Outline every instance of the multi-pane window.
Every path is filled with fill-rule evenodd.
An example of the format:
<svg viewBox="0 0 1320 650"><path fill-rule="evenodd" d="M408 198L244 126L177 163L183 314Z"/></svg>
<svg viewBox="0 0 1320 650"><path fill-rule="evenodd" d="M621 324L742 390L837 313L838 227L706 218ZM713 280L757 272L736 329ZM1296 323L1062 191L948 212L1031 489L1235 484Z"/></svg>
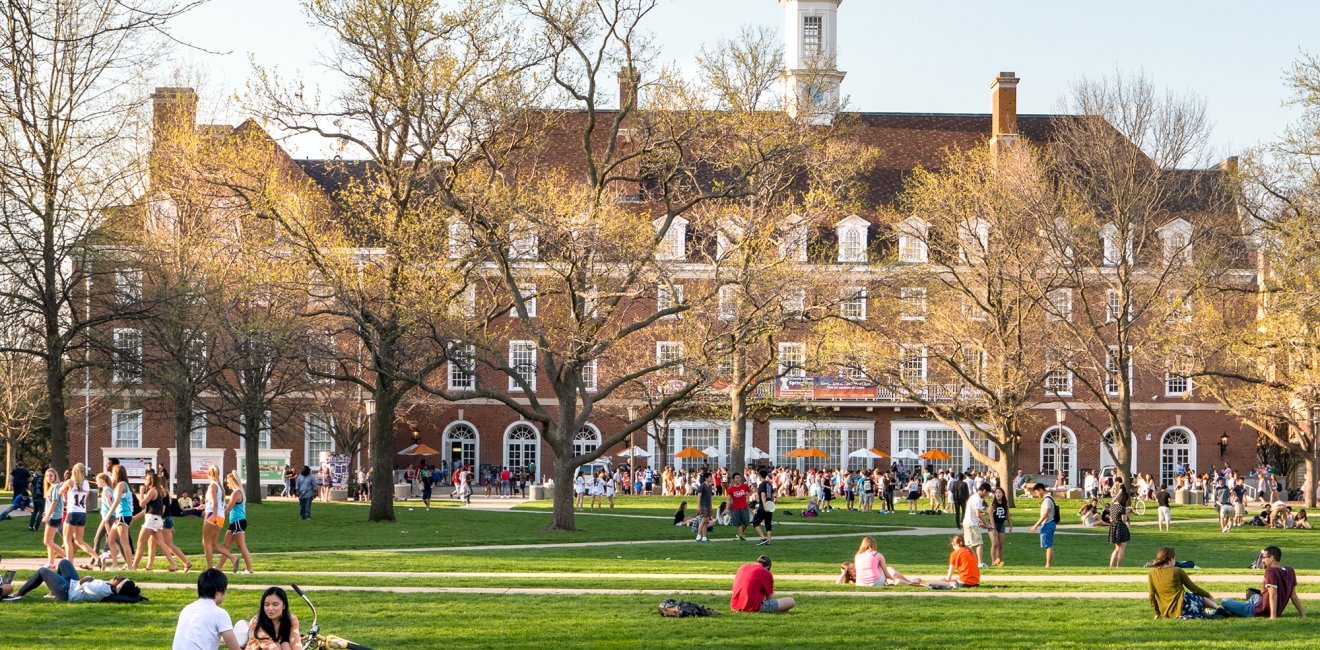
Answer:
<svg viewBox="0 0 1320 650"><path fill-rule="evenodd" d="M115 279L114 294L116 302L123 304L131 304L141 300L142 281L141 270L134 268L121 268L115 272Z"/></svg>
<svg viewBox="0 0 1320 650"><path fill-rule="evenodd" d="M1047 359L1048 369L1044 383L1045 390L1049 393L1059 395L1071 395L1073 387L1073 374L1064 361L1064 354L1060 352L1051 352Z"/></svg>
<svg viewBox="0 0 1320 650"><path fill-rule="evenodd" d="M114 348L112 361L113 379L116 383L138 383L141 379L143 358L141 330L132 328L116 328L113 333Z"/></svg>
<svg viewBox="0 0 1320 650"><path fill-rule="evenodd" d="M538 236L533 226L529 224L512 223L510 227L510 244L508 253L511 260L535 260L538 256Z"/></svg>
<svg viewBox="0 0 1320 650"><path fill-rule="evenodd" d="M681 218L675 218L670 224L656 252L656 259L663 260L681 261L686 259L686 232L688 222ZM657 229L664 227L665 217L655 220L655 225Z"/></svg>
<svg viewBox="0 0 1320 650"><path fill-rule="evenodd" d="M806 55L818 55L822 53L822 43L823 17L816 15L803 16L803 53Z"/></svg>
<svg viewBox="0 0 1320 650"><path fill-rule="evenodd" d="M735 285L724 285L719 288L718 297L718 301L717 316L719 320L729 321L737 319L738 309L738 293L739 287Z"/></svg>
<svg viewBox="0 0 1320 650"><path fill-rule="evenodd" d="M581 378L584 389L589 392L595 392L598 388L598 359L592 359L583 365L581 369Z"/></svg>
<svg viewBox="0 0 1320 650"><path fill-rule="evenodd" d="M194 411L193 414L190 427L190 448L206 448L207 444L207 414L203 411Z"/></svg>
<svg viewBox="0 0 1320 650"><path fill-rule="evenodd" d="M447 346L449 355L448 370L448 390L474 390L476 387L475 346L458 343L451 343Z"/></svg>
<svg viewBox="0 0 1320 650"><path fill-rule="evenodd" d="M1132 235L1121 239L1119 229L1112 224L1108 224L1101 229L1103 254L1102 265L1109 267L1117 267L1121 261L1131 265L1134 260L1134 243Z"/></svg>
<svg viewBox="0 0 1320 650"><path fill-rule="evenodd" d="M912 321L925 319L928 306L927 297L927 289L923 287L903 287L899 290L902 309L900 316L901 320L907 320Z"/></svg>
<svg viewBox="0 0 1320 650"><path fill-rule="evenodd" d="M537 302L538 298L537 287L535 284L521 284L516 288L522 297L523 303L528 317L533 318L537 316ZM519 314L516 307L509 311L510 318L518 318Z"/></svg>
<svg viewBox="0 0 1320 650"><path fill-rule="evenodd" d="M1107 394L1112 395L1117 395L1119 391L1120 375L1119 349L1118 346L1108 346L1106 357L1106 375L1104 379L1104 388Z"/></svg>
<svg viewBox="0 0 1320 650"><path fill-rule="evenodd" d="M466 224L459 222L454 222L449 225L448 234L448 250L450 259L460 259L466 256L474 249L475 245L471 229Z"/></svg>
<svg viewBox="0 0 1320 650"><path fill-rule="evenodd" d="M184 342L184 356L189 372L195 377L201 374L206 367L209 353L205 331L187 328L182 331Z"/></svg>
<svg viewBox="0 0 1320 650"><path fill-rule="evenodd" d="M272 446L272 434L271 413L267 411L263 413L259 428L258 435L258 449L270 449ZM245 448L246 444L246 425L242 418L240 418L239 425L239 432L240 448Z"/></svg>
<svg viewBox="0 0 1320 650"><path fill-rule="evenodd" d="M332 433L333 422L322 414L311 413L306 415L305 424L306 458L319 462L321 452L332 452L336 449Z"/></svg>
<svg viewBox="0 0 1320 650"><path fill-rule="evenodd" d="M780 247L780 253L786 260L802 262L806 262L809 236L807 226L799 218L793 217L787 224L781 236Z"/></svg>
<svg viewBox="0 0 1320 650"><path fill-rule="evenodd" d="M854 359L848 361L842 369L842 375L853 382L864 383L870 381L870 378L865 367L860 361Z"/></svg>
<svg viewBox="0 0 1320 650"><path fill-rule="evenodd" d="M899 227L899 261L907 263L923 263L928 261L928 251L927 242L928 226L926 222L919 218L913 217L902 222Z"/></svg>
<svg viewBox="0 0 1320 650"><path fill-rule="evenodd" d="M1042 436L1040 452L1041 464L1041 474L1049 476L1062 471L1067 478L1072 476L1072 469L1071 464L1073 453L1073 446L1072 439L1065 430L1055 427L1049 430Z"/></svg>
<svg viewBox="0 0 1320 650"><path fill-rule="evenodd" d="M1179 396L1184 395L1191 390L1191 379L1187 375L1189 363L1186 358L1180 357L1172 362L1165 375L1166 395L1173 396Z"/></svg>
<svg viewBox="0 0 1320 650"><path fill-rule="evenodd" d="M863 227L843 227L839 234L839 247L838 262L866 262L866 232Z"/></svg>
<svg viewBox="0 0 1320 650"><path fill-rule="evenodd" d="M1173 221L1158 229L1163 244L1163 259L1165 264L1176 265L1185 265L1192 263L1192 252L1191 239L1193 228L1191 224L1185 220L1180 218Z"/></svg>
<svg viewBox="0 0 1320 650"><path fill-rule="evenodd" d="M1168 431L1162 438L1160 445L1160 480L1163 485L1173 485L1176 481L1179 466L1185 471L1191 468L1192 451L1194 447L1190 434L1184 429L1179 428Z"/></svg>
<svg viewBox="0 0 1320 650"><path fill-rule="evenodd" d="M143 413L141 409L114 409L111 413L111 446L117 448L140 448L142 444L142 431Z"/></svg>
<svg viewBox="0 0 1320 650"><path fill-rule="evenodd" d="M780 376L795 377L804 377L806 373L806 357L805 344L800 342L783 342L778 344L778 372Z"/></svg>
<svg viewBox="0 0 1320 650"><path fill-rule="evenodd" d="M677 374L683 374L684 368L682 362L684 358L684 348L683 343L671 341L661 341L656 343L656 365L671 368Z"/></svg>
<svg viewBox="0 0 1320 650"><path fill-rule="evenodd" d="M927 358L925 345L912 344L902 346L900 350L900 375L904 382L917 383L924 381L927 376Z"/></svg>
<svg viewBox="0 0 1320 650"><path fill-rule="evenodd" d="M585 425L574 435L573 442L573 455L579 457L592 453L601 445L601 437L599 432L593 427L589 425Z"/></svg>
<svg viewBox="0 0 1320 650"><path fill-rule="evenodd" d="M684 303L684 286L677 284L663 284L657 285L657 311L659 312L676 308ZM667 314L662 318L677 318L681 312Z"/></svg>
<svg viewBox="0 0 1320 650"><path fill-rule="evenodd" d="M840 313L843 318L851 320L866 320L867 310L866 287L846 287L843 291L843 298L840 304Z"/></svg>
<svg viewBox="0 0 1320 650"><path fill-rule="evenodd" d="M784 312L791 314L800 315L805 311L806 305L806 291L803 289L796 289L788 293L783 299L782 303Z"/></svg>
<svg viewBox="0 0 1320 650"><path fill-rule="evenodd" d="M1069 288L1061 288L1050 291L1048 295L1050 304L1050 310L1049 319L1054 320L1072 321L1073 308L1073 291Z"/></svg>
<svg viewBox="0 0 1320 650"><path fill-rule="evenodd" d="M983 380L983 376L985 363L985 354L983 350L975 347L970 347L960 350L959 361L962 373L965 375L965 380L969 379L973 381L979 382Z"/></svg>
<svg viewBox="0 0 1320 650"><path fill-rule="evenodd" d="M1114 289L1106 289L1106 322L1112 322L1119 321L1123 316L1123 303L1119 291Z"/></svg>
<svg viewBox="0 0 1320 650"><path fill-rule="evenodd" d="M517 377L522 379L528 386L530 390L535 391L536 387L537 363L537 350L534 342L527 340L511 340L509 344L509 367ZM512 391L522 389L514 376L509 376L508 390Z"/></svg>

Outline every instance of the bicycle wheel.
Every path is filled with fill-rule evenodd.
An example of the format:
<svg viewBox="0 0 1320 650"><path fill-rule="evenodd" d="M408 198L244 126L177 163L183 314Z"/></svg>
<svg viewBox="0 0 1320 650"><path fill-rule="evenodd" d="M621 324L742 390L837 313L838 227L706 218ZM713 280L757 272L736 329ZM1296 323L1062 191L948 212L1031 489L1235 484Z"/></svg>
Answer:
<svg viewBox="0 0 1320 650"><path fill-rule="evenodd" d="M1144 515L1146 511L1146 503L1144 499L1139 499L1134 502L1133 508L1134 512L1138 515Z"/></svg>

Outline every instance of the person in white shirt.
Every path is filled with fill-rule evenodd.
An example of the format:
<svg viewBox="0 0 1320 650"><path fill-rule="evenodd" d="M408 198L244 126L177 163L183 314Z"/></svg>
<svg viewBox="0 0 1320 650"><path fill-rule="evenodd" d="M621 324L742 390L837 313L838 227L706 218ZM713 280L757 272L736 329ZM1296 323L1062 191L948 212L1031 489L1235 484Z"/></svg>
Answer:
<svg viewBox="0 0 1320 650"><path fill-rule="evenodd" d="M227 579L223 572L215 568L209 568L199 575L197 584L198 600L187 606L180 613L172 645L173 650L214 650L221 642L230 650L241 650L229 616L220 606L224 601L227 589Z"/></svg>
<svg viewBox="0 0 1320 650"><path fill-rule="evenodd" d="M1098 490L1099 486L1097 478L1092 471L1088 470L1085 475L1084 482L1084 498L1094 498L1098 497Z"/></svg>
<svg viewBox="0 0 1320 650"><path fill-rule="evenodd" d="M985 498L989 491L989 484L983 483L977 487L975 492L968 497L967 508L962 525L965 546L975 551L980 568L985 568L983 561L983 541L981 529L989 527L989 522L986 516L986 507Z"/></svg>

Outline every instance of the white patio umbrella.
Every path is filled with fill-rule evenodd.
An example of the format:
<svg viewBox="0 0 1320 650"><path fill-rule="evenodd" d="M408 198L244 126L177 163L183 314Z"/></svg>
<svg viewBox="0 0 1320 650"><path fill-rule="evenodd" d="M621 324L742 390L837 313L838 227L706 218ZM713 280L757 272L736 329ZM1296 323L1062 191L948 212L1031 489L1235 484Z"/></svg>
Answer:
<svg viewBox="0 0 1320 650"><path fill-rule="evenodd" d="M722 456L722 455L719 449L713 446L706 447L702 451L709 457L713 458Z"/></svg>
<svg viewBox="0 0 1320 650"><path fill-rule="evenodd" d="M897 460L900 459L919 460L919 456L912 450L908 449L904 449L893 455L893 459Z"/></svg>
<svg viewBox="0 0 1320 650"><path fill-rule="evenodd" d="M849 457L872 459L880 459L884 457L868 448L863 448L854 451L848 454Z"/></svg>
<svg viewBox="0 0 1320 650"><path fill-rule="evenodd" d="M638 446L635 446L616 455L619 457L650 457L653 455Z"/></svg>
<svg viewBox="0 0 1320 650"><path fill-rule="evenodd" d="M756 447L752 447L751 449L747 450L746 457L749 460L758 460L769 459L770 455Z"/></svg>

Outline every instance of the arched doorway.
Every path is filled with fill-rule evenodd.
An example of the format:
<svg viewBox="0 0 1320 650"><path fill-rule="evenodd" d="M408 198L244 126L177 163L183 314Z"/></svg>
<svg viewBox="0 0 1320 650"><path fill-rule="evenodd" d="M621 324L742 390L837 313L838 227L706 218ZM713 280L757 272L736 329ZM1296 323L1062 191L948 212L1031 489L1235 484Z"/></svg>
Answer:
<svg viewBox="0 0 1320 650"><path fill-rule="evenodd" d="M1177 471L1180 466L1185 470L1190 470L1195 468L1197 460L1195 435L1189 430L1182 427L1174 427L1164 432L1160 441L1160 480L1165 485L1172 486L1176 479Z"/></svg>
<svg viewBox="0 0 1320 650"><path fill-rule="evenodd" d="M1113 447L1115 443L1113 429L1107 429L1102 434L1103 442L1100 446L1099 463L1099 472L1109 468L1116 468L1118 464L1116 457L1118 451ZM1135 432L1130 435L1130 443L1131 456L1127 474L1131 476L1137 471L1138 463L1138 451L1137 438Z"/></svg>
<svg viewBox="0 0 1320 650"><path fill-rule="evenodd" d="M593 425L589 423L584 425L574 437L573 442L573 453L576 458L593 452L601 445L601 435L598 429Z"/></svg>
<svg viewBox="0 0 1320 650"><path fill-rule="evenodd" d="M504 438L504 448L503 465L515 471L526 471L528 483L539 483L541 474L540 459L540 438L538 430L526 422L519 422L512 425L506 430Z"/></svg>
<svg viewBox="0 0 1320 650"><path fill-rule="evenodd" d="M455 466L470 465L476 471L479 454L479 436L474 426L465 421L457 421L448 425L443 434L441 456L448 464L449 471L453 473Z"/></svg>
<svg viewBox="0 0 1320 650"><path fill-rule="evenodd" d="M1047 429L1041 437L1040 451L1040 462L1041 474L1045 476L1047 484L1052 481L1059 471L1063 472L1070 486L1078 485L1076 476L1077 456L1076 439L1074 433L1066 427L1055 426Z"/></svg>

